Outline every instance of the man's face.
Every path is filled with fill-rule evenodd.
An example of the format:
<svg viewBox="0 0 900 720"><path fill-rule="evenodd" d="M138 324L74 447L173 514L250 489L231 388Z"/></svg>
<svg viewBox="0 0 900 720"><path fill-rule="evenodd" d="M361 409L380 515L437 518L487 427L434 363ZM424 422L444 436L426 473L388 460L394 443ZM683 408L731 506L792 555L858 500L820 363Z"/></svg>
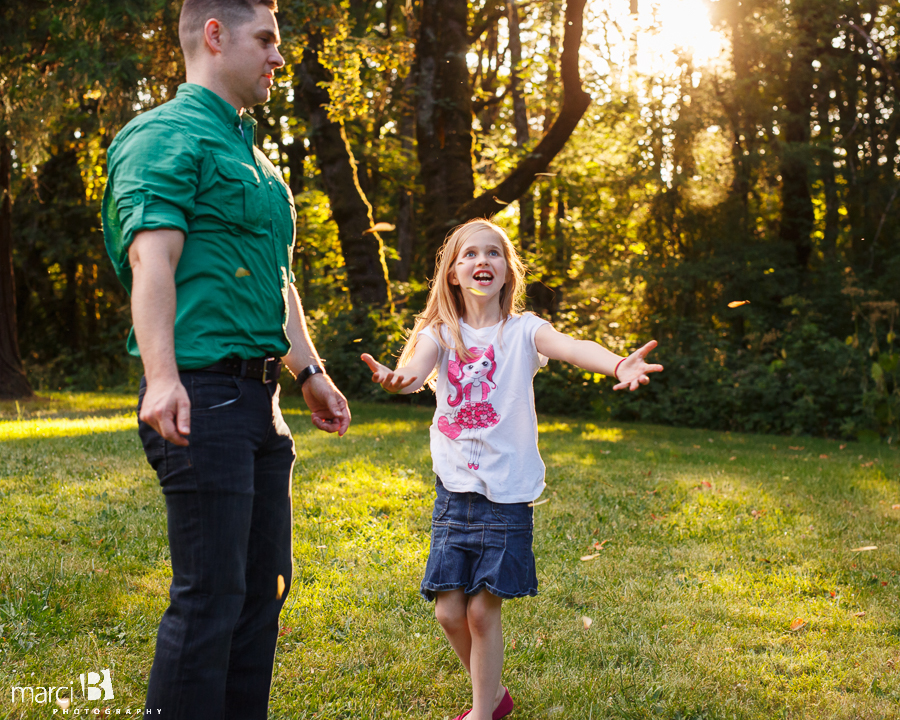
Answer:
<svg viewBox="0 0 900 720"><path fill-rule="evenodd" d="M268 101L274 80L274 70L284 66L284 60L276 47L281 43L277 22L272 11L264 5L255 5L255 15L253 19L239 25L226 29L221 59L222 81L233 102L245 109Z"/></svg>

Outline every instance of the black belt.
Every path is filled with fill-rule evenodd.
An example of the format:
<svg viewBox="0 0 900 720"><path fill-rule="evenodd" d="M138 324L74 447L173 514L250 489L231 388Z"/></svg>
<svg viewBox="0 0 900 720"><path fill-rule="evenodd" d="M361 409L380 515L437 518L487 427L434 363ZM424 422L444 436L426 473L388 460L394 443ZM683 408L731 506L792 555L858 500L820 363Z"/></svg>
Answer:
<svg viewBox="0 0 900 720"><path fill-rule="evenodd" d="M203 368L199 368L198 371L219 373L260 380L264 383L277 382L283 364L281 359L273 357L245 359L230 357Z"/></svg>

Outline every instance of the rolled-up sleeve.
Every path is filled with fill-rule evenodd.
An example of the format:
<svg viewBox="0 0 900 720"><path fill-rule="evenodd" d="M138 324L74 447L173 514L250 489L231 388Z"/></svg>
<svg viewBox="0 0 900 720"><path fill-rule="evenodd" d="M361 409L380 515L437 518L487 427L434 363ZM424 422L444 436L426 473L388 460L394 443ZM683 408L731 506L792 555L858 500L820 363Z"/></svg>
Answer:
<svg viewBox="0 0 900 720"><path fill-rule="evenodd" d="M177 229L187 235L189 222L193 215L201 165L201 154L193 141L165 122L155 121L139 126L114 142L108 153L108 182L104 196L103 217L107 249L121 279L130 290L130 269L128 261L128 249L139 231L161 229Z"/></svg>

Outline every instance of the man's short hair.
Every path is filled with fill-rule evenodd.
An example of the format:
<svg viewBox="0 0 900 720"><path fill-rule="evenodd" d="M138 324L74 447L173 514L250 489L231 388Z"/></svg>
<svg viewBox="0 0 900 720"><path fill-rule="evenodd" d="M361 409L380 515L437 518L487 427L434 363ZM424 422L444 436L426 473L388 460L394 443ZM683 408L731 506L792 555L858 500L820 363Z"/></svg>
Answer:
<svg viewBox="0 0 900 720"><path fill-rule="evenodd" d="M277 13L277 0L184 0L180 15L179 26L179 40L185 57L191 57L199 46L202 39L203 30L207 21L213 17L229 28L236 27L251 20L255 14L255 6L260 5L265 6Z"/></svg>

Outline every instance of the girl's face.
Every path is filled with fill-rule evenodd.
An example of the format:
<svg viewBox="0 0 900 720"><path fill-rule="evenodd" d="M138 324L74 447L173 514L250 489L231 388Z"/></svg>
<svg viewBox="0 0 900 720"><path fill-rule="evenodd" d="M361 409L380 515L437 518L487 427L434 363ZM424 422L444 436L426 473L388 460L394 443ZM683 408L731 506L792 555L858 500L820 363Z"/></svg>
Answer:
<svg viewBox="0 0 900 720"><path fill-rule="evenodd" d="M455 259L449 278L450 283L461 286L467 305L472 301L479 303L487 303L497 299L507 279L508 267L503 248L503 240L490 230L485 229L475 233L466 240Z"/></svg>
<svg viewBox="0 0 900 720"><path fill-rule="evenodd" d="M463 375L469 380L476 380L485 376L489 373L491 366L491 361L487 358L483 356L475 360L462 366Z"/></svg>

